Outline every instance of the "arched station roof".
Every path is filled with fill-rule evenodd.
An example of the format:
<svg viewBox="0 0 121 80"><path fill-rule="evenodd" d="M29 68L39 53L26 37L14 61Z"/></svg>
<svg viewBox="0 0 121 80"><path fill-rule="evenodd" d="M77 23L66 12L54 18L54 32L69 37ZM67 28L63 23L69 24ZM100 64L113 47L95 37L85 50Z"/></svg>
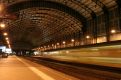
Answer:
<svg viewBox="0 0 121 80"><path fill-rule="evenodd" d="M6 31L7 31L9 35L12 48L29 48L29 49L48 43L46 42L55 41L55 39L60 40L63 36L70 35L79 31L82 32L83 32L83 27L86 27L86 24L87 20L92 19L96 16L97 16L104 13L105 11L110 9L113 7L118 6L118 0L0 0L1 4L2 2L6 7L6 12L9 14L16 14L17 16L18 17L14 20L5 19L4 22L6 22L8 27L6 27Z"/></svg>

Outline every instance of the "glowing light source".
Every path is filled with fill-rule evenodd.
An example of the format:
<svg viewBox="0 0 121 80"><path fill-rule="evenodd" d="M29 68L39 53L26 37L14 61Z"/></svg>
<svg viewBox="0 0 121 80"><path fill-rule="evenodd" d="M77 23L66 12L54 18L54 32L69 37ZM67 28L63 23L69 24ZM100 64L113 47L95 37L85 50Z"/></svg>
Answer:
<svg viewBox="0 0 121 80"><path fill-rule="evenodd" d="M2 34L5 36L9 35L5 32L5 33Z"/></svg>
<svg viewBox="0 0 121 80"><path fill-rule="evenodd" d="M76 40L72 39L71 38L71 42L74 42Z"/></svg>
<svg viewBox="0 0 121 80"><path fill-rule="evenodd" d="M67 42L63 41L63 45L64 44Z"/></svg>
<svg viewBox="0 0 121 80"><path fill-rule="evenodd" d="M55 44L52 44L52 48L54 45Z"/></svg>
<svg viewBox="0 0 121 80"><path fill-rule="evenodd" d="M4 38L7 40L8 40L8 37Z"/></svg>
<svg viewBox="0 0 121 80"><path fill-rule="evenodd" d="M116 30L112 29L111 32L112 33L116 33Z"/></svg>
<svg viewBox="0 0 121 80"><path fill-rule="evenodd" d="M60 45L58 42L57 45Z"/></svg>
<svg viewBox="0 0 121 80"><path fill-rule="evenodd" d="M85 37L88 39L91 37L88 35Z"/></svg>
<svg viewBox="0 0 121 80"><path fill-rule="evenodd" d="M10 44L8 40L7 42L9 44Z"/></svg>
<svg viewBox="0 0 121 80"><path fill-rule="evenodd" d="M1 28L5 28L5 24L1 23L0 26Z"/></svg>

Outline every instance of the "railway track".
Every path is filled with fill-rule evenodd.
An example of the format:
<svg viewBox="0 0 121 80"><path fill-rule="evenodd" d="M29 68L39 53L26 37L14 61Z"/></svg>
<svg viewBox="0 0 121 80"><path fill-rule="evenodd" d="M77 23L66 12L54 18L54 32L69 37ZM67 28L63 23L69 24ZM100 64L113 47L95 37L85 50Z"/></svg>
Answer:
<svg viewBox="0 0 121 80"><path fill-rule="evenodd" d="M38 57L26 57L24 58L32 61L43 65L59 71L64 73L75 77L80 79L81 80L121 80L121 69L119 68L112 67L102 66L97 65L85 64L77 63L73 62L61 61L48 58Z"/></svg>

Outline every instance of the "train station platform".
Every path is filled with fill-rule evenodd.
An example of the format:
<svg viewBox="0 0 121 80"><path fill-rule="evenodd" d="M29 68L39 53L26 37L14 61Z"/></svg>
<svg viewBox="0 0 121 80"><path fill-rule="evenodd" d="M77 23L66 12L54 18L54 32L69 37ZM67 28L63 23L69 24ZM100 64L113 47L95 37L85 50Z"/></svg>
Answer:
<svg viewBox="0 0 121 80"><path fill-rule="evenodd" d="M78 79L74 77L68 75L57 71L52 69L36 63L30 61L16 56L10 56L7 58L1 58L0 61L0 80L81 80L79 79Z"/></svg>

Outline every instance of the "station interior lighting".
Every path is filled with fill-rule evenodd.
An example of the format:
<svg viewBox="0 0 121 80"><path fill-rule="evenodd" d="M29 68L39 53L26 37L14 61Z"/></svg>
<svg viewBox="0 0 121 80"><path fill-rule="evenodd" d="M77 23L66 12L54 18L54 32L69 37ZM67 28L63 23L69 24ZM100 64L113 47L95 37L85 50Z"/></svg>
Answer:
<svg viewBox="0 0 121 80"><path fill-rule="evenodd" d="M58 46L61 44L57 43Z"/></svg>
<svg viewBox="0 0 121 80"><path fill-rule="evenodd" d="M54 45L55 44L52 44L52 48Z"/></svg>
<svg viewBox="0 0 121 80"><path fill-rule="evenodd" d="M5 33L2 34L5 36L9 35L5 32Z"/></svg>
<svg viewBox="0 0 121 80"><path fill-rule="evenodd" d="M112 33L116 33L116 30L112 29L111 32Z"/></svg>
<svg viewBox="0 0 121 80"><path fill-rule="evenodd" d="M9 41L6 42L9 44Z"/></svg>
<svg viewBox="0 0 121 80"><path fill-rule="evenodd" d="M0 26L1 28L5 28L5 24L3 23L1 23Z"/></svg>
<svg viewBox="0 0 121 80"><path fill-rule="evenodd" d="M88 35L85 37L88 39L91 37Z"/></svg>
<svg viewBox="0 0 121 80"><path fill-rule="evenodd" d="M72 39L71 38L71 42L74 42L76 40Z"/></svg>
<svg viewBox="0 0 121 80"><path fill-rule="evenodd" d="M8 37L4 38L7 40L8 40Z"/></svg>
<svg viewBox="0 0 121 80"><path fill-rule="evenodd" d="M67 42L63 41L63 45L64 44Z"/></svg>

